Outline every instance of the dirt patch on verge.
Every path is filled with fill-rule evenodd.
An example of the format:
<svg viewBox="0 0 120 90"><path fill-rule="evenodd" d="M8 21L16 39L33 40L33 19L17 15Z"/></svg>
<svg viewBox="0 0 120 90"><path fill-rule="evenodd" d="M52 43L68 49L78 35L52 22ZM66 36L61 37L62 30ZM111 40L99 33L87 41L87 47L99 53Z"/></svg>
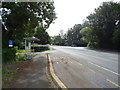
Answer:
<svg viewBox="0 0 120 90"><path fill-rule="evenodd" d="M24 61L18 61L14 63L1 66L3 67L1 68L6 68L7 66L7 72L3 73L5 72L2 72L2 88L12 88L12 87L18 78L21 71L25 68L29 67L31 63L33 60L26 60Z"/></svg>

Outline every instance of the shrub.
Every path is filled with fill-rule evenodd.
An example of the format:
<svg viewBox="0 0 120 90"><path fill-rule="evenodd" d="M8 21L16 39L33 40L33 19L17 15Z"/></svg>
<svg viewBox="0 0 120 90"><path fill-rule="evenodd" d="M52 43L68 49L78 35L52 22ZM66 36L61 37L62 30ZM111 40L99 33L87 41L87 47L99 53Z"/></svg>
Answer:
<svg viewBox="0 0 120 90"><path fill-rule="evenodd" d="M19 55L16 55L16 60L18 61L25 60L25 55L21 54L17 54Z"/></svg>
<svg viewBox="0 0 120 90"><path fill-rule="evenodd" d="M47 45L41 45L37 46L31 48L34 49L35 52L40 52L48 50L50 50L49 46Z"/></svg>
<svg viewBox="0 0 120 90"><path fill-rule="evenodd" d="M16 49L14 48L6 48L8 49L3 49L2 52L2 56L3 54L2 59L3 64L4 63L11 62L16 60Z"/></svg>
<svg viewBox="0 0 120 90"><path fill-rule="evenodd" d="M18 46L14 46L15 49L18 50Z"/></svg>

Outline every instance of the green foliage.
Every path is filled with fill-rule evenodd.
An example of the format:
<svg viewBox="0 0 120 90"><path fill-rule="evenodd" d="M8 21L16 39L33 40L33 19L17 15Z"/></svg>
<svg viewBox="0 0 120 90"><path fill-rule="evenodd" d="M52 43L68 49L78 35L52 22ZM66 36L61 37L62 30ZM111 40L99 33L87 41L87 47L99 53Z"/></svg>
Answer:
<svg viewBox="0 0 120 90"><path fill-rule="evenodd" d="M73 28L71 28L66 32L68 33L63 34L63 31L61 30L59 35L52 37L52 43L56 45L70 45L70 46L74 44L74 45L79 46L86 46L86 42L85 41L80 38L82 38L82 34L80 33L79 33L82 28L82 25L80 24L75 24Z"/></svg>
<svg viewBox="0 0 120 90"><path fill-rule="evenodd" d="M47 45L37 45L39 46L35 46L31 48L34 49L35 52L40 52L48 50L50 50L50 47Z"/></svg>
<svg viewBox="0 0 120 90"><path fill-rule="evenodd" d="M19 54L17 55L16 56L16 61L18 61L25 60L25 55Z"/></svg>
<svg viewBox="0 0 120 90"><path fill-rule="evenodd" d="M94 13L89 15L87 18L89 23L88 22L89 26L88 27L92 28L88 30L84 30L82 31L86 31L91 33L87 33L85 34L87 41L88 43L89 41L89 45L88 46L92 45L91 47L105 48L109 48L111 49L115 48L114 44L116 43L117 44L116 40L119 40L117 36L118 32L119 34L118 29L114 29L117 27L116 23L118 23L119 25L120 21L120 5L119 3L109 2L103 2L103 4L96 9L95 8L95 12Z"/></svg>
<svg viewBox="0 0 120 90"><path fill-rule="evenodd" d="M14 44L17 45L21 46L22 43L21 43L23 39L23 37L29 37L34 35L35 31L35 27L39 25L39 24L42 25L45 30L47 29L52 22L56 19L56 15L54 9L55 9L53 4L55 3L51 2L31 2L33 3L29 2L3 2L2 5L2 15L1 15L5 26L7 29L5 33L5 34L8 38L7 40L13 40ZM10 11L7 11L6 12L5 8L8 8L6 9ZM6 41L6 40L2 40L5 41Z"/></svg>
<svg viewBox="0 0 120 90"><path fill-rule="evenodd" d="M10 71L12 72L9 71L10 67L6 66L7 67L2 68L2 74L3 78L9 79L7 78L11 79L17 72L16 70Z"/></svg>
<svg viewBox="0 0 120 90"><path fill-rule="evenodd" d="M15 49L18 50L18 46L14 46Z"/></svg>
<svg viewBox="0 0 120 90"><path fill-rule="evenodd" d="M80 46L80 38L82 37L80 33L79 33L82 28L82 25L81 24L78 24L74 25L74 27L68 30L67 35L67 41L68 45L70 45L74 44L78 46Z"/></svg>
<svg viewBox="0 0 120 90"><path fill-rule="evenodd" d="M62 41L60 34L57 36L55 36L52 38L54 46L55 45L61 45L61 39Z"/></svg>
<svg viewBox="0 0 120 90"><path fill-rule="evenodd" d="M2 54L3 56L2 57L2 61L3 63L12 62L16 60L16 49L14 48L9 48L7 49L3 49L2 52L3 50Z"/></svg>
<svg viewBox="0 0 120 90"><path fill-rule="evenodd" d="M30 37L34 35L35 35L40 38L41 42L39 43L44 44L45 44L49 43L50 39L50 38L47 32L45 31L49 26L56 18L55 12L54 9L55 9L53 4L55 3L51 2L38 2L40 3L34 2L3 2L2 5L2 21L4 22L4 26L2 22L2 31L3 29L2 37L3 59L3 63L11 62L17 60L15 59L16 55L16 51L19 52L24 52L24 50L18 50L18 47L14 48L7 48L8 46L8 40L13 40L14 47L15 45L19 46L19 48L23 46L23 44L22 42L24 37ZM38 31L36 30L35 32L35 29L38 25L42 25L42 29ZM38 34L35 33L38 32ZM27 52L29 52L28 50Z"/></svg>
<svg viewBox="0 0 120 90"><path fill-rule="evenodd" d="M10 64L6 64L8 65L3 66L1 72L2 70L2 87L4 88L8 88L11 82L12 79L13 81L13 78L17 72L17 70L12 70L12 65Z"/></svg>
<svg viewBox="0 0 120 90"><path fill-rule="evenodd" d="M30 50L19 49L18 51L17 49L17 53L19 53L30 52Z"/></svg>
<svg viewBox="0 0 120 90"><path fill-rule="evenodd" d="M18 46L14 46L15 50L16 48L17 53L22 53L27 52L31 52L31 50L30 50L18 49Z"/></svg>
<svg viewBox="0 0 120 90"><path fill-rule="evenodd" d="M24 53L26 51L22 49L19 50L17 50L17 53Z"/></svg>
<svg viewBox="0 0 120 90"><path fill-rule="evenodd" d="M115 29L115 33L114 31L112 40L116 48L116 49L120 49L120 23Z"/></svg>
<svg viewBox="0 0 120 90"><path fill-rule="evenodd" d="M4 26L2 24L2 48L7 48L8 46L8 42L7 31L6 31Z"/></svg>
<svg viewBox="0 0 120 90"><path fill-rule="evenodd" d="M10 74L5 74L5 77L13 78L12 77L18 72L15 70L9 73Z"/></svg>
<svg viewBox="0 0 120 90"><path fill-rule="evenodd" d="M34 36L39 39L38 43L41 44L45 45L43 44L49 44L50 42L50 36L49 35L42 26L37 26L39 27L36 27L35 31L36 31Z"/></svg>
<svg viewBox="0 0 120 90"><path fill-rule="evenodd" d="M69 29L67 33L63 35L60 34L57 36L52 37L52 40L53 44L60 45L71 45L84 46L88 43L87 47L93 48L97 48L112 49L120 49L120 17L120 3L114 2L103 2L99 7L95 9L94 13L90 14L87 18L87 19L82 25L80 24L75 25L74 27ZM61 43L64 42L64 44ZM64 39L63 37L64 35Z"/></svg>
<svg viewBox="0 0 120 90"><path fill-rule="evenodd" d="M86 42L87 42L91 41L92 37L92 29L89 27L85 27L81 29L80 33L82 34L82 39L83 37Z"/></svg>
<svg viewBox="0 0 120 90"><path fill-rule="evenodd" d="M2 67L2 72L3 74L7 72L8 72L8 67L4 67L3 69Z"/></svg>

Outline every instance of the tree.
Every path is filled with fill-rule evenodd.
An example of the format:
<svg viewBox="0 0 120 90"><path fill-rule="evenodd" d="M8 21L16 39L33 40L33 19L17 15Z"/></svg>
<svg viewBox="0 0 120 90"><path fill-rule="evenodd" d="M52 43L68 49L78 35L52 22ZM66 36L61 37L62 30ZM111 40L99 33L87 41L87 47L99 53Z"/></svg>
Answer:
<svg viewBox="0 0 120 90"><path fill-rule="evenodd" d="M53 44L56 45L61 45L61 38L60 34L56 36L55 36L51 39L53 39Z"/></svg>
<svg viewBox="0 0 120 90"><path fill-rule="evenodd" d="M73 28L68 29L67 33L63 34L63 30L60 31L59 35L52 37L53 43L53 44L58 45L63 45L61 46L65 45L66 46L67 45L72 46L70 45L81 46L86 46L86 42L81 39L82 37L83 36L79 33L82 28L82 25L80 24L75 24L73 27Z"/></svg>
<svg viewBox="0 0 120 90"><path fill-rule="evenodd" d="M120 22L115 29L115 32L113 34L113 38L112 39L116 49L120 49L119 45L120 47Z"/></svg>
<svg viewBox="0 0 120 90"><path fill-rule="evenodd" d="M74 28L70 28L67 33L67 41L68 45L70 45L74 44L78 46L82 46L80 45L82 44L80 38L81 40L82 35L79 33L82 28L82 25L80 24L76 24L72 27Z"/></svg>
<svg viewBox="0 0 120 90"><path fill-rule="evenodd" d="M92 26L92 32L95 34L91 34L95 37L93 38L96 39L97 43L97 47L102 48L114 48L113 45L114 45L112 39L114 31L115 33L116 31L116 23L120 21L120 5L119 3L109 2L103 2L103 4L96 9L95 8L95 12L92 14L91 14L87 17L89 21L90 25L91 28ZM95 42L90 42L93 43Z"/></svg>
<svg viewBox="0 0 120 90"><path fill-rule="evenodd" d="M9 39L13 40L15 44L19 45L20 43L23 39L23 37L33 36L34 35L36 26L41 25L43 26L45 30L48 28L51 23L55 20L56 16L55 14L53 2L31 2L33 3L29 2L3 2L2 5L2 17L4 24L4 25L7 29L6 35L7 33L8 39ZM5 10L7 9L8 11ZM8 13L9 11L9 15Z"/></svg>
<svg viewBox="0 0 120 90"><path fill-rule="evenodd" d="M55 45L63 45L61 46L67 45L67 44L66 40L67 42L66 34L63 33L63 29L62 31L61 29L59 35L57 35L53 37L52 38L52 43Z"/></svg>
<svg viewBox="0 0 120 90"><path fill-rule="evenodd" d="M50 44L50 37L43 27L41 26L36 27L36 28L35 32L36 31L34 36L39 39L38 43L40 44L44 44L42 45L46 44Z"/></svg>

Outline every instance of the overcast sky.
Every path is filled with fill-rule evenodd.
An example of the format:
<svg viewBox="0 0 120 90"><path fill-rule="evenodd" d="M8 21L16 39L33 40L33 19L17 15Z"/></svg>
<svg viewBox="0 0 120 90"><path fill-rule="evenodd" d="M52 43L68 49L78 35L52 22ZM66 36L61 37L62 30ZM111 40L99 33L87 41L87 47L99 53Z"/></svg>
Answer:
<svg viewBox="0 0 120 90"><path fill-rule="evenodd" d="M120 0L54 0L55 11L57 15L57 19L54 21L55 23L50 25L50 26L47 30L50 36L52 36L57 35L60 31L61 30L65 31L63 32L65 33L68 29L69 28L73 27L76 24L81 24L86 17L87 16L93 12L95 8L96 8L103 2L108 1L112 1L117 2Z"/></svg>

